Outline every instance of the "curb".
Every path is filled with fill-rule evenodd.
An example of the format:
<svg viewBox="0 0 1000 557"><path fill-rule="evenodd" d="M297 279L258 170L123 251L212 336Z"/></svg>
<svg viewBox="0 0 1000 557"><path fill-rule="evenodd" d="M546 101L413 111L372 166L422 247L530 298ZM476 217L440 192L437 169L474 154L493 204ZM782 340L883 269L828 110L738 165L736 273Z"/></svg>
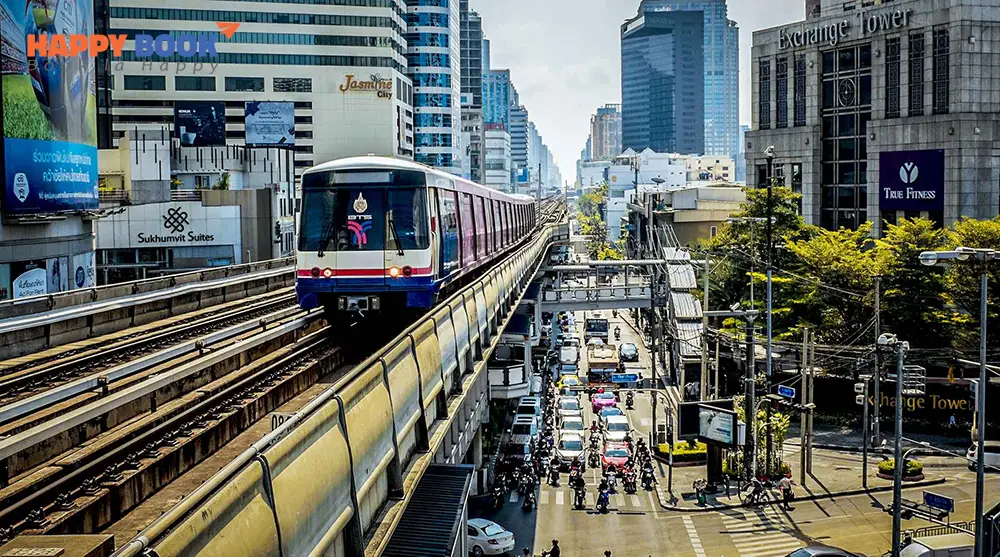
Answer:
<svg viewBox="0 0 1000 557"><path fill-rule="evenodd" d="M822 499L830 499L858 495L891 491L894 486L883 486L865 489L858 489L827 493L823 493L804 496L796 496L793 502L804 501L812 501ZM660 505L664 510L678 512L713 512L730 509L747 508L742 504L720 504L702 507L694 506L690 507L684 506L671 506L663 501L663 493L657 488L657 498ZM908 489L942 484L947 482L947 478L942 477L930 480L924 480L903 485L903 490ZM763 504L767 505L780 504L781 500L769 500Z"/></svg>
<svg viewBox="0 0 1000 557"><path fill-rule="evenodd" d="M863 447L859 447L846 445L813 443L811 447L826 450L856 453L864 453ZM914 449L913 454L920 456L954 457L954 455L940 450L918 447ZM868 452L875 455L884 454L892 455L891 449L871 448ZM953 452L961 452L957 450Z"/></svg>

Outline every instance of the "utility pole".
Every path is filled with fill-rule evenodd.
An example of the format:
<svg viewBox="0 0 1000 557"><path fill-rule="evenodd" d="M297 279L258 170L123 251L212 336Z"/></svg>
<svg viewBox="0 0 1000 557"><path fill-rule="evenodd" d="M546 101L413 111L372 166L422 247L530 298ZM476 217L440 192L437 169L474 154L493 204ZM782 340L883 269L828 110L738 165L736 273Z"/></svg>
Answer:
<svg viewBox="0 0 1000 557"><path fill-rule="evenodd" d="M701 370L700 391L700 400L707 400L709 371L708 370L708 341L707 337L708 327L708 318L706 312L709 308L710 267L709 260L710 256L706 253L704 256L704 286L702 320Z"/></svg>
<svg viewBox="0 0 1000 557"><path fill-rule="evenodd" d="M807 376L808 382L808 388L807 405L813 405L814 401L814 390L815 372L814 368L816 343L815 339L815 335L811 335L810 342L810 354L809 358L810 366L809 372ZM808 435L807 452L807 473L812 475L813 451L814 429L814 415L811 408L806 417Z"/></svg>
<svg viewBox="0 0 1000 557"><path fill-rule="evenodd" d="M745 382L745 415L746 427L745 468L748 480L756 477L756 444L754 423L755 419L755 350L754 321L756 314L748 312L747 317L748 330L747 339L747 366Z"/></svg>
<svg viewBox="0 0 1000 557"><path fill-rule="evenodd" d="M767 159L767 174L768 178L767 189L765 233L766 239L766 293L767 329L765 377L767 389L769 391L772 374L772 266L773 260L772 221L773 205L772 198L774 181L773 172L774 146L769 146L765 151Z"/></svg>
<svg viewBox="0 0 1000 557"><path fill-rule="evenodd" d="M713 400L721 399L721 393L719 379L719 367L720 357L719 336L716 334L715 345L714 376L714 389Z"/></svg>
<svg viewBox="0 0 1000 557"><path fill-rule="evenodd" d="M803 343L801 363L801 388L800 399L803 406L808 403L807 387L808 389L808 372L809 364L808 359L809 353L808 349L809 345L809 330L807 327L803 329ZM807 440L808 436L807 427L807 417L805 413L800 413L800 485L805 486L806 479L807 447Z"/></svg>
<svg viewBox="0 0 1000 557"><path fill-rule="evenodd" d="M984 557L985 536L983 519L985 510L984 505L984 482L985 464L984 460L986 419L986 390L988 386L986 370L986 352L988 307L987 303L988 291L988 271L986 267L986 257L984 257L981 279L980 326L979 382L977 388L977 461L975 530L976 534L975 552L977 557Z"/></svg>
<svg viewBox="0 0 1000 557"><path fill-rule="evenodd" d="M863 384L862 395L864 399L863 406L863 430L864 432L862 448L863 458L863 469L862 480L863 488L868 489L868 456L869 448L867 440L869 425L869 404L868 400L869 384L870 379L865 378Z"/></svg>
<svg viewBox="0 0 1000 557"><path fill-rule="evenodd" d="M894 470L893 501L892 542L892 557L899 557L901 549L901 523L902 477L905 464L902 460L902 407L904 358L908 345L892 336L892 338L880 337L880 344L895 344L897 348L896 399L895 417Z"/></svg>
<svg viewBox="0 0 1000 557"><path fill-rule="evenodd" d="M880 389L881 373L880 362L880 347L877 340L881 335L880 324L880 296L881 276L874 276L875 300L875 332L876 340L874 356L873 391L874 402L873 411L873 432L865 431L865 443L872 443L873 449L876 444L880 442Z"/></svg>

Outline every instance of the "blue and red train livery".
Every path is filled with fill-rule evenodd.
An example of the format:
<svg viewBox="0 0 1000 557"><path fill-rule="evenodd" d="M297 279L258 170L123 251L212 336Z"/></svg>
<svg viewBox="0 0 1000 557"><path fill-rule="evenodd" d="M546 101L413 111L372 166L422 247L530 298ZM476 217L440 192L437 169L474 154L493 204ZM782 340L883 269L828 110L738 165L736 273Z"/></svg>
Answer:
<svg viewBox="0 0 1000 557"><path fill-rule="evenodd" d="M423 165L400 159L370 156L341 159L310 168L303 175L296 288L299 305L306 309L324 306L328 312L385 313L407 308L418 310L432 307L441 294L518 243L533 230L536 222L534 201L531 197L503 193Z"/></svg>

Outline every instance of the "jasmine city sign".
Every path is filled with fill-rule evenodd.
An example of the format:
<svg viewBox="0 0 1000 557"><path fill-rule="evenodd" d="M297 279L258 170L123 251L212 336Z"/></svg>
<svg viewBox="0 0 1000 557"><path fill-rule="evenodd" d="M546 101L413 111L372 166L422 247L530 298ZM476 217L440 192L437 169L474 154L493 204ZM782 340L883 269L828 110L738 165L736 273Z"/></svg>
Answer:
<svg viewBox="0 0 1000 557"><path fill-rule="evenodd" d="M862 38L879 32L908 27L910 23L911 8L906 10L884 11L876 13L869 11L859 11L856 15L854 25L849 19L792 30L784 29L779 30L778 50L808 46L825 43L836 47L840 42L854 38ZM853 29L858 29L856 36L852 37Z"/></svg>

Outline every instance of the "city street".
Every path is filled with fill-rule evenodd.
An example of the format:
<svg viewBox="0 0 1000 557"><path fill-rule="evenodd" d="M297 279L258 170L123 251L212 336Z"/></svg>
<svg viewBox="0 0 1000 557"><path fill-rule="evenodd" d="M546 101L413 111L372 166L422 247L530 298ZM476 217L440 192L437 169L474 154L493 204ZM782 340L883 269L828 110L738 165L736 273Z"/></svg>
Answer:
<svg viewBox="0 0 1000 557"><path fill-rule="evenodd" d="M497 512L473 512L475 516L489 517L514 533L518 552L528 546L536 556L550 547L552 539L558 539L564 555L601 557L606 549L616 556L781 557L801 547L816 543L833 545L867 556L881 556L891 546L891 516L884 511L893 498L890 491L795 502L791 511L782 510L777 504L754 508L731 508L714 511L697 510L686 500L680 509L671 510L660 504L671 500L668 490L668 466L657 462L657 491L640 491L632 496L621 491L611 496L610 512L602 515L594 509L599 475L597 470L587 470L587 509L573 509L573 491L566 486L567 474L561 474L561 487L541 486L535 511L523 512L519 495L509 492L507 504ZM947 484L904 490L904 498L920 501L923 489L955 499L956 511L951 518L954 523L974 519L975 474L967 469L963 459L931 457L925 459L928 473L946 476ZM624 399L619 403L639 436L647 438L653 426L650 393L637 394L633 410L625 410ZM824 458L834 470L850 473L861 469L861 454L827 451ZM647 374L650 355L633 329L622 321L625 311L619 318L610 318L612 332L617 324L622 328L622 342L636 343ZM799 447L796 439L789 439L785 447L785 460L797 463ZM704 467L677 468L677 475L704 477ZM581 394L585 424L595 419L585 394ZM987 476L987 491L1000 492L1000 476ZM903 522L903 529L915 529L931 525L917 518ZM690 485L673 484L674 495L692 491ZM657 421L665 419L662 401L668 398L664 393L657 411ZM577 328L582 335L583 315L576 316ZM585 370L585 353L581 355L581 368ZM879 457L873 457L869 464L874 467ZM818 485L811 478L810 487Z"/></svg>

